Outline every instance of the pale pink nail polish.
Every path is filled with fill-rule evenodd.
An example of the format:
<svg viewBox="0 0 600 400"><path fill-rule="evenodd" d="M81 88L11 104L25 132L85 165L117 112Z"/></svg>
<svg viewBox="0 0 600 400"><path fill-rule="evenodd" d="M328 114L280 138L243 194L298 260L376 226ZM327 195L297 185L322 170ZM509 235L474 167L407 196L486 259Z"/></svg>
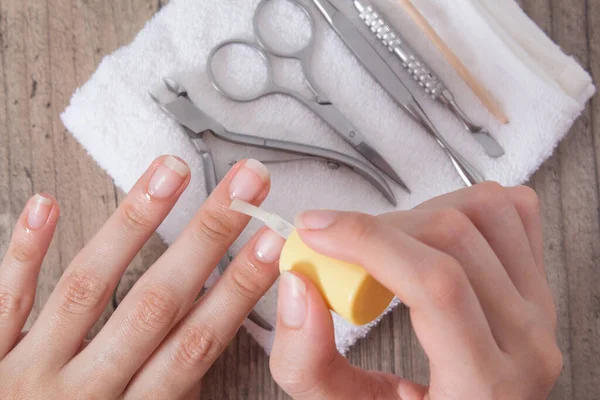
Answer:
<svg viewBox="0 0 600 400"><path fill-rule="evenodd" d="M189 174L190 171L188 166L174 157L168 156L163 162L155 171L149 182L148 192L152 197L160 199L167 199L175 194Z"/></svg>
<svg viewBox="0 0 600 400"><path fill-rule="evenodd" d="M37 193L32 199L30 203L28 212L27 217L27 224L30 229L35 230L39 229L44 226L48 219L52 208L53 201L50 199L42 196Z"/></svg>
<svg viewBox="0 0 600 400"><path fill-rule="evenodd" d="M298 329L302 327L307 317L307 291L306 284L299 278L292 273L288 272L284 272L281 276L279 285L280 297L279 309L280 311L280 318L283 325L290 329Z"/></svg>
<svg viewBox="0 0 600 400"><path fill-rule="evenodd" d="M266 264L272 264L278 261L283 247L286 241L282 237L271 230L265 230L256 243L255 248L255 254L258 260Z"/></svg>
<svg viewBox="0 0 600 400"><path fill-rule="evenodd" d="M295 225L298 229L307 230L323 230L328 228L336 222L338 216L338 212L334 211L320 210L315 211L309 211L302 213L295 218Z"/></svg>
<svg viewBox="0 0 600 400"><path fill-rule="evenodd" d="M263 189L265 184L270 178L270 174L267 168L260 162L253 159L248 159L245 163L237 172L230 184L229 190L231 199L237 199L249 202L255 199Z"/></svg>

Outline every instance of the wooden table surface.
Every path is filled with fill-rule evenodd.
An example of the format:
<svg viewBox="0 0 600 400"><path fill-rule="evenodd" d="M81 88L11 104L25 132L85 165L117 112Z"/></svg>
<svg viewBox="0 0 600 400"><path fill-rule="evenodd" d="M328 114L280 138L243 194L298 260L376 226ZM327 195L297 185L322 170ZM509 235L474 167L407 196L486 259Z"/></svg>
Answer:
<svg viewBox="0 0 600 400"><path fill-rule="evenodd" d="M166 0L0 0L0 254L4 254L13 225L27 199L35 192L47 191L58 197L62 210L62 217L41 274L34 309L29 323L33 321L68 263L115 209L122 196L105 174L66 131L59 118L74 90L88 79L104 56L130 41ZM600 400L600 220L599 216L600 152L600 101L594 100L573 128L570 135L530 182L542 199L547 267L558 308L558 334L566 365L551 398ZM523 8L566 52L575 56L596 78L600 78L600 6L595 0L522 0ZM272 399L285 397L272 381L264 351L242 330L204 380L203 399ZM400 307L351 350L349 360L362 367L395 373L422 383L427 383L428 363L412 331L407 310ZM121 297L131 282L165 250L159 239L154 237L129 267L126 283L120 290ZM104 323L113 309L109 306L94 332Z"/></svg>

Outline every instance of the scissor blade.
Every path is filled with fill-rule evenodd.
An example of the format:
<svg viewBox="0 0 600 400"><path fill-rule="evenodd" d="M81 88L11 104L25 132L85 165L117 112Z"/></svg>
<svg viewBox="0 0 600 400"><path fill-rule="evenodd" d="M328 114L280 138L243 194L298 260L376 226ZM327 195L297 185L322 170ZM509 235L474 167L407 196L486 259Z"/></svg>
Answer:
<svg viewBox="0 0 600 400"><path fill-rule="evenodd" d="M398 174L397 174L393 168L381 155L381 154L367 143L362 141L355 149L380 170L390 177L396 183L409 193L412 193L408 187Z"/></svg>
<svg viewBox="0 0 600 400"><path fill-rule="evenodd" d="M487 132L479 131L481 132L473 132L472 134L474 138L483 148L488 155L494 158L498 158L504 156L505 152L501 145Z"/></svg>
<svg viewBox="0 0 600 400"><path fill-rule="evenodd" d="M347 118L332 104L324 104L311 103L306 104L329 125L333 128L335 132L360 153L370 162L393 180L410 193L410 191L402 180L392 167L374 147L369 144L367 138L355 128Z"/></svg>
<svg viewBox="0 0 600 400"><path fill-rule="evenodd" d="M412 103L416 101L408 89L400 79L368 41L352 23L349 19L333 6L329 0L312 0L333 29L370 74L399 105L405 108ZM411 114L410 110L406 110Z"/></svg>

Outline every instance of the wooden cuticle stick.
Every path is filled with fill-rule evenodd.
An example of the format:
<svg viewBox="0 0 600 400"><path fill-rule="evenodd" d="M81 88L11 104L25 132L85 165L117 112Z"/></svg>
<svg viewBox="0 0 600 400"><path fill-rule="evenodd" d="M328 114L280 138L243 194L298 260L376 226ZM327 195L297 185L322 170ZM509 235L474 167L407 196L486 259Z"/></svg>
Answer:
<svg viewBox="0 0 600 400"><path fill-rule="evenodd" d="M437 33L425 18L414 5L411 0L396 0L401 4L405 11L414 21L418 26L436 46L440 51L448 62L470 87L483 104L496 119L503 124L509 123L509 120L498 103L472 74L468 69Z"/></svg>

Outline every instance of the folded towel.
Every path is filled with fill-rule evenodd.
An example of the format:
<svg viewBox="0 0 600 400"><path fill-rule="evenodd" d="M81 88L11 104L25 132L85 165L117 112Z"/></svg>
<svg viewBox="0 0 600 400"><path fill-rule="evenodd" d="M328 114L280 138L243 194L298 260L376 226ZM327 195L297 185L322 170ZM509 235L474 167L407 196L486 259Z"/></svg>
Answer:
<svg viewBox="0 0 600 400"><path fill-rule="evenodd" d="M179 155L190 164L193 175L189 188L157 232L170 245L206 198L201 161L181 128L155 105L147 93L163 90L162 77L172 77L185 86L195 104L232 131L301 142L325 147L355 155L348 146L312 113L290 97L272 96L253 103L239 104L228 101L213 89L206 76L206 60L210 50L220 41L235 37L251 38L253 13L259 0L224 0L218 1L172 0L146 25L131 44L106 57L91 78L75 94L61 118L67 128L122 190L128 191L154 158L163 154ZM501 104L512 122L501 126L490 115L434 47L391 0L373 2L436 70L471 117L491 132L507 151L501 159L490 159L446 108L427 100L412 81L407 83L447 140L485 174L486 178L507 185L521 184L548 158L596 90L588 74L571 58L566 55L533 24L513 0L417 0L415 4L468 67ZM386 95L316 12L318 29L313 73L327 95L364 135L381 151L412 189L412 196L393 186L399 203L397 209L408 209L430 198L463 187L456 172L438 145ZM273 190L263 207L290 220L301 210L329 208L377 214L395 210L370 184L345 168L334 170L312 160L270 165ZM282 7L280 15L264 21L269 32L281 32L287 43L300 43L306 35L301 14ZM248 157L263 159L270 154L226 143L207 136L222 177L233 161ZM344 353L373 326L353 327L334 315L337 348ZM279 82L296 86L303 83L300 69L292 63L276 64ZM261 301L256 309L272 323L276 317L276 286ZM252 83L258 82L260 75L246 60L232 58L232 65L245 73L236 75L232 69L232 79L246 78ZM268 353L274 337L246 321L245 326ZM234 255L259 226L254 220L232 248ZM335 0L348 16L355 15L350 1ZM218 278L215 271L210 282Z"/></svg>

